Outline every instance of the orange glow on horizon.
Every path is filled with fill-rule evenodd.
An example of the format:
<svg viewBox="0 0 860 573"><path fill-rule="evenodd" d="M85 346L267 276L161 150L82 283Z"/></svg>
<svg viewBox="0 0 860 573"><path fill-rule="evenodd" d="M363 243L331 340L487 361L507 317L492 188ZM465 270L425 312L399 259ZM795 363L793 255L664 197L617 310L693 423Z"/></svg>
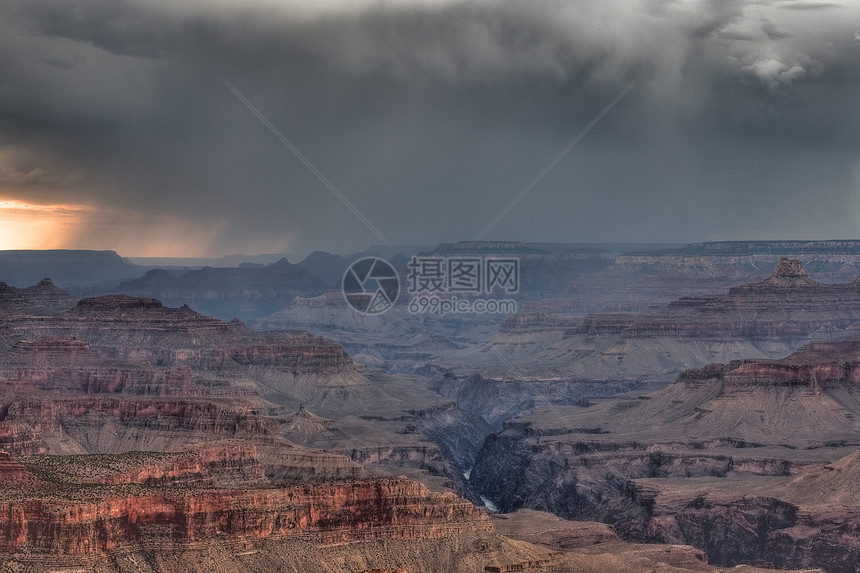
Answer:
<svg viewBox="0 0 860 573"><path fill-rule="evenodd" d="M91 208L79 205L65 205L61 204L41 205L15 200L0 200L0 250L25 249L44 249L63 248L63 244L87 215L93 212Z"/></svg>
<svg viewBox="0 0 860 573"><path fill-rule="evenodd" d="M275 253L288 251L291 241L285 236L271 237L266 240L244 240L240 243L224 242L227 225L224 221L204 221L188 219L172 213L156 212L140 212L127 210L98 208L86 205L60 204L36 204L14 199L0 199L0 250L80 249L113 250L126 257L217 257L229 253L246 252Z"/></svg>

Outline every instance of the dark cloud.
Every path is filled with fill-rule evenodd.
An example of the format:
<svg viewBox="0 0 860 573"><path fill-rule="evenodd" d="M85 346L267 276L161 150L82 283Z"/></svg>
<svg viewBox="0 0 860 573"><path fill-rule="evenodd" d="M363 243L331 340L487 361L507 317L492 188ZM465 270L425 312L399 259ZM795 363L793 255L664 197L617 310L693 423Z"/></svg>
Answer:
<svg viewBox="0 0 860 573"><path fill-rule="evenodd" d="M839 8L843 5L835 2L819 1L791 0L785 0L777 5L781 8L792 10L827 10L833 8Z"/></svg>
<svg viewBox="0 0 860 573"><path fill-rule="evenodd" d="M395 2L382 9L378 3L212 2L203 7L184 3L119 0L9 0L0 17L0 196L24 200L86 204L108 212L74 237L82 246L141 245L140 233L156 234L192 254L276 249L358 251L377 238L221 83L223 75L391 241L420 244L472 238L631 80L637 85L487 237L524 240L687 241L715 238L818 238L857 235L858 112L855 104L860 58L855 7L809 11L801 26L792 10L831 3L718 1L496 2Z"/></svg>
<svg viewBox="0 0 860 573"><path fill-rule="evenodd" d="M785 29L777 27L774 23L766 19L762 24L761 27L762 32L771 40L783 40L791 37L791 33Z"/></svg>

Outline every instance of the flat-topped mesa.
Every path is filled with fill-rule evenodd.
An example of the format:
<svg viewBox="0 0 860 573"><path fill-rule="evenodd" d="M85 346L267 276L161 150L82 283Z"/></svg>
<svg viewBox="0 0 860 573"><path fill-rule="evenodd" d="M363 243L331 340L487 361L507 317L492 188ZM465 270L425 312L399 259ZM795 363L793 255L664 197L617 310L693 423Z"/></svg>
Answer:
<svg viewBox="0 0 860 573"><path fill-rule="evenodd" d="M771 386L803 386L817 389L837 385L849 385L860 389L860 341L846 341L835 344L821 343L808 346L782 360L749 360L730 363L729 368L723 378L725 388L754 385Z"/></svg>
<svg viewBox="0 0 860 573"><path fill-rule="evenodd" d="M108 353L106 347L120 347L133 350L138 358L143 357L145 349L159 348L171 350L175 355L168 357L153 354L152 360L162 364L165 360L185 364L201 369L211 369L215 352L243 366L272 367L294 371L327 374L352 371L353 363L342 346L324 337L312 335L304 331L280 331L258 332L249 329L239 320L224 322L216 318L201 315L187 306L175 308L165 306L157 299L122 295L109 295L80 301L74 310L64 314L53 324L39 326L43 330L49 330L56 336L98 340L98 354L119 358L132 351Z"/></svg>
<svg viewBox="0 0 860 573"><path fill-rule="evenodd" d="M771 289L794 288L829 288L830 286L818 282L809 277L800 260L784 257L779 260L777 265L771 276L766 280L748 285L730 288L729 294L738 294L751 291Z"/></svg>
<svg viewBox="0 0 860 573"><path fill-rule="evenodd" d="M116 310L164 308L164 305L157 299L145 297L135 297L124 295L107 295L103 296L82 299L77 304L77 308L81 310L102 311L112 311Z"/></svg>
<svg viewBox="0 0 860 573"><path fill-rule="evenodd" d="M287 370L297 373L328 374L339 374L354 371L354 363L341 345L323 337L301 332L294 332L281 335L273 334L266 339L248 342L229 350L228 353L232 359L242 366L266 367Z"/></svg>
<svg viewBox="0 0 860 573"><path fill-rule="evenodd" d="M732 361L726 364L711 364L702 368L688 370L679 375L678 382L694 385L712 380L722 381L724 392L730 392L735 389L755 387L806 387L819 390L827 387L843 385L860 388L860 339L834 342L821 342L808 344L785 358L773 360L765 359L749 359Z"/></svg>
<svg viewBox="0 0 860 573"><path fill-rule="evenodd" d="M792 259L783 256L778 262L777 266L772 274L772 278L777 278L796 279L808 276L806 270L804 269L800 260Z"/></svg>
<svg viewBox="0 0 860 573"><path fill-rule="evenodd" d="M462 241L454 243L441 243L436 247L435 252L494 252L498 251L517 252L548 253L547 251L528 246L525 243L517 241L478 241Z"/></svg>
<svg viewBox="0 0 860 573"><path fill-rule="evenodd" d="M105 329L129 331L125 334L153 334L159 331L186 334L190 331L207 336L217 336L219 340L233 331L235 325L223 322L218 319L202 315L185 305L178 307L165 306L161 301L153 298L122 295L107 295L79 300L75 308L59 316L59 320L52 326L61 330L81 329L85 331L92 329ZM111 341L106 342L111 345Z"/></svg>
<svg viewBox="0 0 860 573"><path fill-rule="evenodd" d="M118 295L109 295L80 300L76 307L57 316L55 320L30 323L23 321L17 329L25 336L34 330L38 333L67 338L75 337L90 341L102 348L107 347L141 347L186 348L206 346L221 346L235 342L240 326L202 315L186 306L176 308L163 305L161 301L153 298Z"/></svg>

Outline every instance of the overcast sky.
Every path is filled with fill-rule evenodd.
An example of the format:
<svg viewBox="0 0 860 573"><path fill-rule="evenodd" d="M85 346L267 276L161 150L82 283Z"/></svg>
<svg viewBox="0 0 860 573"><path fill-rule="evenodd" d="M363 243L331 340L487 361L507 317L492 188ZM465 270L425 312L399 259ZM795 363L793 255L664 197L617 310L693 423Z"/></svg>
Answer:
<svg viewBox="0 0 860 573"><path fill-rule="evenodd" d="M471 0L218 0L186 2L175 0L1 0L0 21L0 248L53 247L114 249L125 255L215 256L227 253L358 251L381 240L225 85L227 80L392 244L423 244L472 239L632 81L635 85L483 238L504 240L685 242L723 239L860 238L860 3L853 1Z"/></svg>

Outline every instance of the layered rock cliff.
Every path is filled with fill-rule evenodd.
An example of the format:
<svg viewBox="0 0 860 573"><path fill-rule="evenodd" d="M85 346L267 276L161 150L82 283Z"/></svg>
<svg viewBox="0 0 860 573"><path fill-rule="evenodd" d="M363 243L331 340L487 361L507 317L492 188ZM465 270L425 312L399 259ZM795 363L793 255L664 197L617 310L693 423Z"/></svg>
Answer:
<svg viewBox="0 0 860 573"><path fill-rule="evenodd" d="M433 493L420 484L404 479L334 482L274 488L264 477L253 446L237 442L227 442L171 454L135 452L116 456L28 456L17 462L4 453L0 454L0 484L0 554L14 555L34 551L47 555L103 560L115 551L126 553L154 544L169 550L172 543L204 544L211 540L230 541L253 546L256 541L277 538L328 544L376 540L431 540L460 535L489 535L494 531L484 512L451 494Z"/></svg>
<svg viewBox="0 0 860 573"><path fill-rule="evenodd" d="M860 507L860 498L857 494L858 472L858 453L854 452L836 462L806 471L798 477L765 478L736 481L708 479L680 481L676 480L636 480L631 488L630 501L648 510L623 525L627 536L658 543L673 542L690 543L707 551L710 561L726 565L755 560L777 568L820 567L830 573L852 573L860 556L860 543L855 517Z"/></svg>
<svg viewBox="0 0 860 573"><path fill-rule="evenodd" d="M200 315L186 307L172 309L153 299L116 295L80 300L73 309L54 315L38 315L17 311L5 321L0 354L0 447L16 455L36 453L115 453L137 450L170 451L198 441L240 437L257 443L268 474L282 481L309 480L362 476L364 470L344 456L308 450L288 442L278 419L279 407L262 396L274 393L262 380L302 381L306 387L284 385L276 397L298 402L306 398L306 388L339 387L348 399L368 386L339 344L301 332L255 333L237 321L228 323Z"/></svg>

